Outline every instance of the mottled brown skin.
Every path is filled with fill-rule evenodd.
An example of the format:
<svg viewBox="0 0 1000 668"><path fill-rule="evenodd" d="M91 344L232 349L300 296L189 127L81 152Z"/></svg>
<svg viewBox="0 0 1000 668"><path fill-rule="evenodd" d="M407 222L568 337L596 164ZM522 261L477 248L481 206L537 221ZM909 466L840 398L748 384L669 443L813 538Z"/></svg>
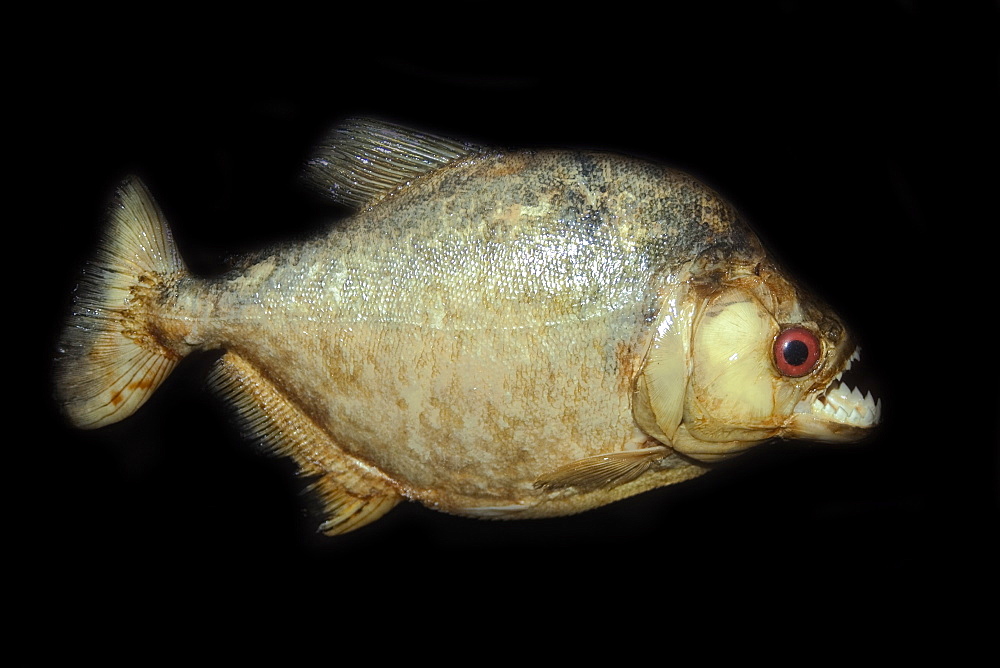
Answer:
<svg viewBox="0 0 1000 668"><path fill-rule="evenodd" d="M342 223L320 240L277 252L212 283L187 278L174 286L157 310L160 330L174 332L161 342L181 355L198 348L224 348L258 373L326 435L331 452L372 472L370 484L454 513L526 517L573 512L701 473L703 467L669 453L637 480L606 489L537 488L539 477L582 458L659 444L636 427L632 405L633 385L655 330L664 295L677 293L678 279L707 249L754 264L765 257L758 240L720 197L685 174L640 161L587 152L484 153L431 172Z"/></svg>

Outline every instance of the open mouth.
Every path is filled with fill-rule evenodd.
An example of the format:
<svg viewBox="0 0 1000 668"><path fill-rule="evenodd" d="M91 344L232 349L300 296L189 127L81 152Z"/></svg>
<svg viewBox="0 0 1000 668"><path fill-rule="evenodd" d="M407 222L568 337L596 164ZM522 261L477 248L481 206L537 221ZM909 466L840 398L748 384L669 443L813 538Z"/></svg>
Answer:
<svg viewBox="0 0 1000 668"><path fill-rule="evenodd" d="M863 385L864 380L858 373L851 373L853 363L860 360L860 348L856 348L848 360L843 371L837 374L828 386L811 400L801 401L794 411L801 413L809 413L824 420L843 425L864 428L873 427L881 421L881 399L874 396L871 390L864 392Z"/></svg>

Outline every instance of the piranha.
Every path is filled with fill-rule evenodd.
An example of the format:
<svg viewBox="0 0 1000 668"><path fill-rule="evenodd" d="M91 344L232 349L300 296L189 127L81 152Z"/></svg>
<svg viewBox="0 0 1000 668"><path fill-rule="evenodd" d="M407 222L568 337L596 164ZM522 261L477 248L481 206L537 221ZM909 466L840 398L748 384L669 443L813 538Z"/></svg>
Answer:
<svg viewBox="0 0 1000 668"><path fill-rule="evenodd" d="M228 274L199 279L186 270L161 211L142 182L130 177L118 188L97 255L85 268L56 358L56 395L68 419L79 428L96 428L124 419L140 407L184 357L199 350L222 350L210 378L252 438L296 462L325 511L321 531L336 535L370 524L406 498L447 513L482 518L541 518L576 513L702 474L716 462L775 438L836 442L858 441L880 421L881 401L850 386L843 375L859 360L859 348L841 320L782 270L735 209L717 193L683 172L638 159L582 150L500 151L371 120L355 119L332 131L306 166L307 180L354 212L314 239L235 260Z"/></svg>

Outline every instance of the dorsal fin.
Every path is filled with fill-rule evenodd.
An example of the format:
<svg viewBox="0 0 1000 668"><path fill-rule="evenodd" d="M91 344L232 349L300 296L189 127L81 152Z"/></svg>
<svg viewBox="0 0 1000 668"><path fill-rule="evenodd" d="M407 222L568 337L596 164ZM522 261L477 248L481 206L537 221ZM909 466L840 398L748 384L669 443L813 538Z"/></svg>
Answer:
<svg viewBox="0 0 1000 668"><path fill-rule="evenodd" d="M356 208L369 204L414 179L452 162L481 152L480 148L467 144L376 120L358 118L346 121L327 135L307 164L306 179L317 188L340 203Z"/></svg>

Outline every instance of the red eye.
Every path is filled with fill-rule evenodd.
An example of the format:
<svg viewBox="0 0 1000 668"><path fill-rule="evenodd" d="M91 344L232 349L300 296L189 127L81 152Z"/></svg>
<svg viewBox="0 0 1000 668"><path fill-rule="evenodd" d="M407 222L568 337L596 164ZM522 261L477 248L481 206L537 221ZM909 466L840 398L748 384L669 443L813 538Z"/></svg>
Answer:
<svg viewBox="0 0 1000 668"><path fill-rule="evenodd" d="M819 359L821 346L819 340L810 330L800 327L791 327L782 331L775 340L774 349L774 358L777 369L783 375L791 377L801 377L811 372L815 367Z"/></svg>

